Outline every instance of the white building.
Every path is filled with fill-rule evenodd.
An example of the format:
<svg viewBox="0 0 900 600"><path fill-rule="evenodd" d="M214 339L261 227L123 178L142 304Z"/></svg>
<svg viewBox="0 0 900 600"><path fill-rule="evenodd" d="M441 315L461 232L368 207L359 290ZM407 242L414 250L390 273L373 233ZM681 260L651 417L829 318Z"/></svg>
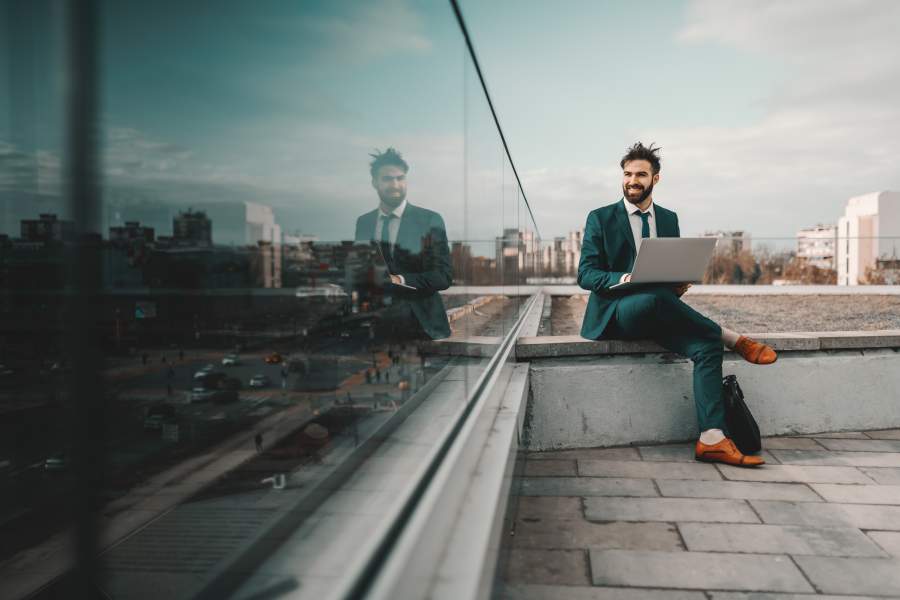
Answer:
<svg viewBox="0 0 900 600"><path fill-rule="evenodd" d="M897 257L900 249L900 192L883 191L866 194L849 199L844 215L838 223L837 250L836 254L838 273L837 281L839 285L858 285L865 282L866 268L876 268L876 259L886 259Z"/></svg>
<svg viewBox="0 0 900 600"><path fill-rule="evenodd" d="M559 236L542 249L542 265L545 273L560 276L568 276L576 274L582 247L583 229L569 231L568 236Z"/></svg>
<svg viewBox="0 0 900 600"><path fill-rule="evenodd" d="M715 250L716 254L736 256L745 251L751 252L751 237L748 232L740 231L713 231L711 232L705 232L699 237L711 237L719 239Z"/></svg>
<svg viewBox="0 0 900 600"><path fill-rule="evenodd" d="M818 225L814 227L802 229L797 232L797 257L806 261L808 265L830 270L835 269L835 253L837 241L837 225Z"/></svg>

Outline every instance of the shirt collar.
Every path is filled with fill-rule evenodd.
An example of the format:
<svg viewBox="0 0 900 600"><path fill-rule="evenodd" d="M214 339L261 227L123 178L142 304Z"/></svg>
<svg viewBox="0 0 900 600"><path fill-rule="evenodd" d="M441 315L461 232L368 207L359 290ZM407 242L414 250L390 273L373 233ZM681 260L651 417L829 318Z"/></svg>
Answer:
<svg viewBox="0 0 900 600"><path fill-rule="evenodd" d="M400 205L396 208L390 213L385 213L380 203L379 205L379 216L388 216L391 214L395 215L398 218L402 218L402 217L407 205L407 199L404 198Z"/></svg>
<svg viewBox="0 0 900 600"><path fill-rule="evenodd" d="M629 202L623 197L622 202L626 211L626 214L630 216L635 213L639 212L639 209ZM650 204L645 212L650 213L651 217L655 219L655 203L651 200Z"/></svg>

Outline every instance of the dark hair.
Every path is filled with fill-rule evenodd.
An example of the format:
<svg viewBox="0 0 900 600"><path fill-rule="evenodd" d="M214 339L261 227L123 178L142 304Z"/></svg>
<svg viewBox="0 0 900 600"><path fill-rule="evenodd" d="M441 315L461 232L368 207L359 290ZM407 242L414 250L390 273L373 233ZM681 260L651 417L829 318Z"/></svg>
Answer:
<svg viewBox="0 0 900 600"><path fill-rule="evenodd" d="M650 163L654 175L660 173L660 159L658 155L661 148L658 147L654 148L652 143L648 148L639 141L631 146L623 157L620 163L620 167L624 168L625 163L635 160L645 160Z"/></svg>
<svg viewBox="0 0 900 600"><path fill-rule="evenodd" d="M369 155L374 159L370 164L370 174L374 180L379 170L382 166L390 165L399 167L407 174L409 166L397 150L392 147L388 147L384 152L376 149L374 154Z"/></svg>

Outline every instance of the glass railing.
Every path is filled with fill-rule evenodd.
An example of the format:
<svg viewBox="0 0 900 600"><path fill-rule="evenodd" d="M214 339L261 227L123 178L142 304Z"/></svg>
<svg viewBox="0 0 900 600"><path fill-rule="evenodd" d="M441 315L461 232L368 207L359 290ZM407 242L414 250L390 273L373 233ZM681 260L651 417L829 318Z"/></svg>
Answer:
<svg viewBox="0 0 900 600"><path fill-rule="evenodd" d="M528 297L525 278L541 239L451 5L375 6L360 2L310 6L232 5L218 9L126 2L84 4L65 11L41 1L3 4L0 69L11 83L0 91L0 370L0 530L3 597L75 597L89 588L112 599L137 597L150 574L174 598L219 597L264 590L259 568L288 570L311 594L352 576L364 557L327 541L375 539L430 454L436 452L443 429L403 447L391 446L397 464L355 505L329 495L363 474L399 426L422 411L466 405L498 342L512 330ZM317 542L322 555L344 554L337 566L295 549L296 536L325 522L330 532Z"/></svg>

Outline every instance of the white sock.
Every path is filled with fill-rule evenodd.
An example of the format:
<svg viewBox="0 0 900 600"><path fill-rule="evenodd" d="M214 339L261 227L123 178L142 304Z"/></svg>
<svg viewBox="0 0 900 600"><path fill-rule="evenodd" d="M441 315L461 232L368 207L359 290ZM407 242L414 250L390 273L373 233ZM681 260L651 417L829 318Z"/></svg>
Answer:
<svg viewBox="0 0 900 600"><path fill-rule="evenodd" d="M724 327L721 327L722 331L722 339L725 346L730 349L734 348L740 336L738 333Z"/></svg>
<svg viewBox="0 0 900 600"><path fill-rule="evenodd" d="M713 445L718 443L725 439L725 435L721 429L708 429L710 430L703 431L700 436L700 442L707 445Z"/></svg>

